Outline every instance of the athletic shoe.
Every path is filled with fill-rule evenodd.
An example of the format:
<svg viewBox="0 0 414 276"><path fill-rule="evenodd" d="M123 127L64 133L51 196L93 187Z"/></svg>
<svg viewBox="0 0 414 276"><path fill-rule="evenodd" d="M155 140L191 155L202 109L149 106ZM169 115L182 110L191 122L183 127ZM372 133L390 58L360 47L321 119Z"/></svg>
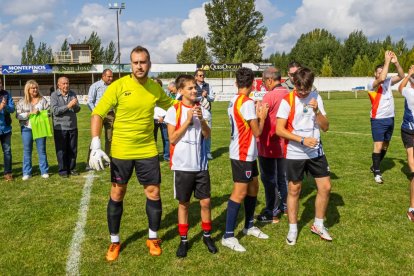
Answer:
<svg viewBox="0 0 414 276"><path fill-rule="evenodd" d="M327 228L323 227L324 228L319 228L318 226L312 225L311 230L311 232L315 234L320 236L320 238L325 240L328 241L332 241L332 238L329 233Z"/></svg>
<svg viewBox="0 0 414 276"><path fill-rule="evenodd" d="M212 153L207 153L207 158L208 160L212 160L213 158L211 154Z"/></svg>
<svg viewBox="0 0 414 276"><path fill-rule="evenodd" d="M410 211L412 212L408 211L407 214L407 215L410 221L411 220L413 223L414 221L414 211Z"/></svg>
<svg viewBox="0 0 414 276"><path fill-rule="evenodd" d="M258 222L267 223L279 223L280 221L278 217L276 216L272 216L265 214L261 214L257 216L256 219Z"/></svg>
<svg viewBox="0 0 414 276"><path fill-rule="evenodd" d="M188 241L180 241L179 247L178 248L176 254L177 257L183 258L187 256L188 246Z"/></svg>
<svg viewBox="0 0 414 276"><path fill-rule="evenodd" d="M117 259L118 258L121 247L121 244L119 243L111 243L111 245L110 245L106 255L106 260L109 261L113 261Z"/></svg>
<svg viewBox="0 0 414 276"><path fill-rule="evenodd" d="M287 244L292 246L296 244L297 237L298 233L294 231L289 231L287 236L286 238L286 242Z"/></svg>
<svg viewBox="0 0 414 276"><path fill-rule="evenodd" d="M77 171L75 170L71 170L73 171L70 171L70 174L73 176L77 176L81 174Z"/></svg>
<svg viewBox="0 0 414 276"><path fill-rule="evenodd" d="M214 254L218 252L218 250L213 240L210 236L203 236L203 241L204 243L207 247L209 252Z"/></svg>
<svg viewBox="0 0 414 276"><path fill-rule="evenodd" d="M222 245L231 249L232 250L239 252L245 252L246 250L239 242L237 238L233 237L225 238L223 237L221 241Z"/></svg>
<svg viewBox="0 0 414 276"><path fill-rule="evenodd" d="M161 255L162 251L161 246L160 248L161 240L162 239L147 239L146 244L149 249L149 253L153 256L157 256Z"/></svg>
<svg viewBox="0 0 414 276"><path fill-rule="evenodd" d="M7 181L13 181L13 177L11 173L6 174L4 176L4 180Z"/></svg>
<svg viewBox="0 0 414 276"><path fill-rule="evenodd" d="M375 174L374 179L377 184L383 184L384 181L383 180L381 175L379 174L377 175L376 176Z"/></svg>
<svg viewBox="0 0 414 276"><path fill-rule="evenodd" d="M40 176L45 179L49 178L49 174L47 173L43 174Z"/></svg>
<svg viewBox="0 0 414 276"><path fill-rule="evenodd" d="M256 237L260 239L268 239L269 237L268 235L264 233L258 228L254 226L248 229L245 228L244 227L243 232L245 235L250 235Z"/></svg>
<svg viewBox="0 0 414 276"><path fill-rule="evenodd" d="M22 178L23 181L25 181L29 179L30 178L32 177L29 175L24 175Z"/></svg>

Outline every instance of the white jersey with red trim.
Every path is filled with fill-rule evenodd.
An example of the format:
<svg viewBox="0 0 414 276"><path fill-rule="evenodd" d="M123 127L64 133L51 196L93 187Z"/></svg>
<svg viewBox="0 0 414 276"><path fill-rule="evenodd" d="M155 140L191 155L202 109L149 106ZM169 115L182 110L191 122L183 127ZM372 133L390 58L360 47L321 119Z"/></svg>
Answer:
<svg viewBox="0 0 414 276"><path fill-rule="evenodd" d="M370 115L372 119L376 119L391 118L395 116L394 105L394 100L392 91L391 87L392 85L391 81L391 77L387 77L383 83L378 86L375 92L373 86L373 81L367 85L368 93L372 106L371 110Z"/></svg>
<svg viewBox="0 0 414 276"><path fill-rule="evenodd" d="M193 116L192 123L181 138L175 145L170 144L170 164L171 170L188 171L203 171L208 169L208 163L205 140L202 134L201 123L197 116ZM167 113L164 119L165 123L175 126L177 130L187 119L187 111L193 107L185 105L181 102L175 104L167 110ZM211 120L211 115L205 108L201 107L204 120Z"/></svg>
<svg viewBox="0 0 414 276"><path fill-rule="evenodd" d="M318 139L320 142L320 129L316 122L316 115L313 109L308 104L311 99L316 99L318 103L318 107L322 115L326 116L322 99L316 91L311 92L306 98L299 98L294 91L284 97L277 113L277 117L280 118L287 119L286 128L292 133L302 137L312 137ZM322 144L318 143L316 147L312 148L302 145L298 142L289 140L286 147L285 154L286 159L313 159L324 155Z"/></svg>
<svg viewBox="0 0 414 276"><path fill-rule="evenodd" d="M228 111L231 127L231 140L229 150L230 159L245 161L252 161L256 160L258 154L256 140L249 125L248 121L257 118L254 101L245 95L239 94L232 98L229 104Z"/></svg>

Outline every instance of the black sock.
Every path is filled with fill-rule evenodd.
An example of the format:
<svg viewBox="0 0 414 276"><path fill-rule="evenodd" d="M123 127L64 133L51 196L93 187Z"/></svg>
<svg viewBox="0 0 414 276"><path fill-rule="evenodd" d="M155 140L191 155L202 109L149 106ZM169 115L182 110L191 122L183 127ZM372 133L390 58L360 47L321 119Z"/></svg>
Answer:
<svg viewBox="0 0 414 276"><path fill-rule="evenodd" d="M380 155L380 162L383 160L387 152L387 149L382 149Z"/></svg>
<svg viewBox="0 0 414 276"><path fill-rule="evenodd" d="M162 208L161 199L157 200L151 200L147 198L146 205L146 211L148 219L149 226L149 230L150 229L155 232L159 230L160 226L161 219L162 213Z"/></svg>
<svg viewBox="0 0 414 276"><path fill-rule="evenodd" d="M229 199L228 202L226 218L226 230L224 236L224 238L234 237L234 230L236 225L238 213L240 208L241 203L237 203Z"/></svg>
<svg viewBox="0 0 414 276"><path fill-rule="evenodd" d="M244 200L245 216L245 229L248 229L252 227L253 226L254 218L254 213L256 205L257 199L257 197L253 197L248 195L247 194Z"/></svg>
<svg viewBox="0 0 414 276"><path fill-rule="evenodd" d="M108 227L110 234L117 234L119 233L122 214L123 212L123 201L114 201L110 198L108 202L107 209L107 217Z"/></svg>
<svg viewBox="0 0 414 276"><path fill-rule="evenodd" d="M376 175L380 174L380 167L381 157L381 153L372 153L372 159L373 163L374 175Z"/></svg>

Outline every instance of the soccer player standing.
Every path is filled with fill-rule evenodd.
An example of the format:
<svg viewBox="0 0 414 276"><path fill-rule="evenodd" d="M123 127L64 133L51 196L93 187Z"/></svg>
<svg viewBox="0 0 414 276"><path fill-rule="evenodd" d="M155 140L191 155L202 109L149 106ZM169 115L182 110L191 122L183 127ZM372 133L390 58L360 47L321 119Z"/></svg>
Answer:
<svg viewBox="0 0 414 276"><path fill-rule="evenodd" d="M373 164L370 168L374 175L375 183L382 184L383 180L380 169L380 164L386 154L393 133L394 125L394 100L391 86L399 82L405 76L402 68L398 62L396 55L391 51L385 51L385 63L375 67L375 79L367 85L368 94L372 104L371 113L371 125L372 135L374 143L374 147L372 155L372 160ZM387 77L390 63L393 63L397 69L398 75L390 77Z"/></svg>
<svg viewBox="0 0 414 276"><path fill-rule="evenodd" d="M161 176L157 150L153 134L153 118L155 105L167 110L173 104L174 100L168 97L159 84L147 77L151 66L150 54L146 48L138 46L132 50L130 55L132 74L124 77L114 82L109 86L92 113L91 126L92 141L91 146L90 167L98 170L103 169L103 159L109 161L108 157L101 149L101 143L99 137L101 132L103 119L110 110L114 109L116 115L113 127L113 136L111 148L111 158L110 163L112 187L107 208L107 218L111 241L106 257L108 261L116 260L120 250L120 238L119 233L123 207L123 200L127 189L127 185L134 169L139 182L144 186L144 191L147 199L146 204L146 210L149 226L149 237L146 243L151 255L161 255L160 241L157 234L160 225L162 210L160 191Z"/></svg>
<svg viewBox="0 0 414 276"><path fill-rule="evenodd" d="M312 232L318 235L323 239L331 241L332 239L323 223L328 203L331 188L329 167L320 140L320 129L327 132L329 125L321 97L312 88L314 78L314 74L307 68L302 67L297 70L293 77L295 88L292 92L285 96L280 105L277 115L277 119L276 134L286 139L288 143L286 151L285 150L288 185L287 207L289 224L289 231L286 240L287 244L292 245L296 243L298 233L297 222L299 203L299 198L305 170L314 177L317 187L317 194L315 202L315 221L311 228Z"/></svg>
<svg viewBox="0 0 414 276"><path fill-rule="evenodd" d="M258 153L257 148L256 139L262 132L265 120L269 109L267 105L263 106L258 106L256 111L254 101L248 97L253 88L254 75L252 70L247 68L241 68L236 73L236 84L238 88L238 94L233 97L229 104L228 113L230 120L231 128L230 157L234 184L232 193L228 201L225 233L222 239L222 245L227 247L235 251L242 252L247 251L238 241L234 236L234 230L236 226L237 218L242 201L244 201L245 215L245 222L243 232L246 235L251 235L261 239L266 239L269 237L258 228L253 225L258 189L258 169L256 160Z"/></svg>
<svg viewBox="0 0 414 276"><path fill-rule="evenodd" d="M407 212L407 215L410 220L414 222L414 149L413 151L414 145L414 65L411 65L407 75L400 84L398 89L401 94L405 97L405 106L403 120L401 127L401 135L404 146L406 148L408 165L411 173L410 179L410 206ZM406 87L409 82L410 86Z"/></svg>
<svg viewBox="0 0 414 276"><path fill-rule="evenodd" d="M171 163L170 161L171 168L174 172L174 190L175 198L179 201L178 214L178 230L181 240L178 249L176 253L177 257L186 257L188 249L188 242L187 237L189 225L188 220L188 214L191 196L194 192L194 197L200 200L201 214L201 225L203 232L203 241L211 253L216 253L217 249L211 237L211 216L210 199L211 195L210 190L210 178L208 170L208 161L206 147L206 140L210 134L210 128L207 122L210 118L210 114L207 110L196 103L197 90L194 77L190 75L182 75L177 78L176 87L182 96L182 100L168 109L165 121L168 126L168 132L171 145Z"/></svg>

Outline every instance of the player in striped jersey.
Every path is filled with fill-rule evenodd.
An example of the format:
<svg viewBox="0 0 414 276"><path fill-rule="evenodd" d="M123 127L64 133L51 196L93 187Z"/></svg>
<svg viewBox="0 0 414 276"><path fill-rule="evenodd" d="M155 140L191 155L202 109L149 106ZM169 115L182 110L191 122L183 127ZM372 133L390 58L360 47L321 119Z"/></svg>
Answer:
<svg viewBox="0 0 414 276"><path fill-rule="evenodd" d="M372 155L372 162L371 171L373 172L375 182L379 184L383 183L382 176L380 170L380 164L386 153L393 133L394 125L394 100L391 86L399 82L405 75L401 66L400 65L396 56L392 51L385 51L385 63L375 67L375 79L367 85L368 94L372 104L371 113L371 125L372 135L374 143L374 147ZM398 75L390 77L387 76L389 69L390 63L393 63L397 69Z"/></svg>
<svg viewBox="0 0 414 276"><path fill-rule="evenodd" d="M245 223L243 231L244 235L251 235L261 239L267 239L268 235L264 234L259 228L253 226L254 214L257 199L258 187L258 170L256 158L258 154L257 149L256 139L262 132L269 107L258 105L256 111L254 101L248 97L253 88L254 75L252 70L247 68L241 68L236 73L236 84L238 88L238 92L229 103L228 114L230 118L231 130L230 157L234 184L232 193L228 201L225 233L222 239L222 245L226 246L235 251L244 252L245 249L234 236L234 232L241 203L244 200L245 216Z"/></svg>
<svg viewBox="0 0 414 276"><path fill-rule="evenodd" d="M194 197L200 200L201 212L201 225L203 232L203 241L211 253L216 253L217 249L211 237L210 178L208 170L208 163L206 141L211 132L207 122L211 117L210 113L196 102L197 91L194 77L190 75L180 75L176 81L176 86L179 92L183 96L181 102L175 104L169 108L165 117L165 121L168 125L168 131L170 142L170 164L171 168L174 172L174 190L175 198L179 201L178 214L178 229L181 239L178 249L176 253L177 257L187 257L188 243L187 237L189 225L188 220L188 215L191 196L194 192Z"/></svg>

